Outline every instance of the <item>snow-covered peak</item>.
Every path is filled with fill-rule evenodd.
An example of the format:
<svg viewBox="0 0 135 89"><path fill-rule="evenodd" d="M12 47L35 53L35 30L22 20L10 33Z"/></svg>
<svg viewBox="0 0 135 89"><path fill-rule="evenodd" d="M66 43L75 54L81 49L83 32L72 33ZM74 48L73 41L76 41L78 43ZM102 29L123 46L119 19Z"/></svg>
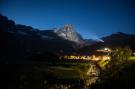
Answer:
<svg viewBox="0 0 135 89"><path fill-rule="evenodd" d="M81 43L83 40L79 33L76 32L73 27L72 24L68 24L64 26L55 32L59 35L57 36L59 36L67 40L79 43Z"/></svg>

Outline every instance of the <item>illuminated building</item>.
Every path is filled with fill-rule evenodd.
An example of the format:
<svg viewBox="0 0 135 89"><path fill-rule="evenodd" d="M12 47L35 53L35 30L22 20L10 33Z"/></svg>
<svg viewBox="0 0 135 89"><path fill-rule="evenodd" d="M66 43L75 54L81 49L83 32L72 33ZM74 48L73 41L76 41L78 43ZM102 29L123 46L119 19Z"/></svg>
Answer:
<svg viewBox="0 0 135 89"><path fill-rule="evenodd" d="M111 49L107 48L103 48L103 49L96 50L96 51L92 53L94 54L88 55L65 55L59 58L62 59L75 60L91 60L95 61L102 60L110 60L110 58L109 54L111 51Z"/></svg>

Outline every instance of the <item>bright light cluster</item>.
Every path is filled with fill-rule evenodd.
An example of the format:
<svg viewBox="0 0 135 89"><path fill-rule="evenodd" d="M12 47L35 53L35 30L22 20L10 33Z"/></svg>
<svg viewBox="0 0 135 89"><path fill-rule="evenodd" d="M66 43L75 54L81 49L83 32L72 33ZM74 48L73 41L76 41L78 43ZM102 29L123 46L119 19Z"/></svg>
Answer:
<svg viewBox="0 0 135 89"><path fill-rule="evenodd" d="M111 49L107 48L102 48L104 49L99 49L95 51L102 52L111 52Z"/></svg>
<svg viewBox="0 0 135 89"><path fill-rule="evenodd" d="M107 55L102 56L98 56L94 55L90 56L76 55L67 55L65 56L64 57L63 55L63 59L67 59L72 60L70 59L81 60L96 60L94 61L101 60L110 60L110 57ZM61 58L62 58L62 57L61 57Z"/></svg>

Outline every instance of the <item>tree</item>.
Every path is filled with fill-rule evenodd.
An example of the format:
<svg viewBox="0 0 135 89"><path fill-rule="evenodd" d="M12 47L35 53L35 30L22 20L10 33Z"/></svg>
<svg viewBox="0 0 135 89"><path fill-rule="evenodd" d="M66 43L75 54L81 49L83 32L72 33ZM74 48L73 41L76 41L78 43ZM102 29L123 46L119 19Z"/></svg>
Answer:
<svg viewBox="0 0 135 89"><path fill-rule="evenodd" d="M110 54L111 58L110 62L108 63L108 67L115 67L127 62L129 57L130 57L132 53L131 49L127 46L123 48L117 48L113 50Z"/></svg>
<svg viewBox="0 0 135 89"><path fill-rule="evenodd" d="M132 53L131 49L127 46L122 48L117 48L113 49L111 53L110 54L111 59L107 65L106 64L106 69L103 74L103 77L108 79L108 78L113 76L124 68L126 63L127 63L128 59L131 55Z"/></svg>
<svg viewBox="0 0 135 89"><path fill-rule="evenodd" d="M135 72L134 68L135 64L132 62L128 61L128 59L131 55L132 52L130 48L128 47L125 47L121 48L117 48L113 49L113 50L110 54L111 58L110 62L107 65L107 67L105 71L103 71L103 72L100 78L101 78L101 81L98 83L92 86L90 89L120 89L118 88L123 89L133 89L134 87L134 81L135 83L134 76Z"/></svg>

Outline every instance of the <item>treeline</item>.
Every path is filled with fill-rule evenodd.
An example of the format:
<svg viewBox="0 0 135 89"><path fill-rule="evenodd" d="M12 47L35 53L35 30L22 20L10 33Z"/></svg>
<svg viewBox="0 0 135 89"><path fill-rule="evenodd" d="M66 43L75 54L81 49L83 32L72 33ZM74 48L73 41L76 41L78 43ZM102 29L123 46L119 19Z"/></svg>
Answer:
<svg viewBox="0 0 135 89"><path fill-rule="evenodd" d="M132 51L129 47L125 47L121 48L117 48L113 49L112 53L110 54L111 58L111 59L107 65L106 64L106 69L102 71L101 78L100 76L101 80L95 84L94 84L89 88L92 89L135 89L135 84L134 86L135 80L135 68L134 70L135 66L135 62L134 61L130 61L128 60L131 55Z"/></svg>

